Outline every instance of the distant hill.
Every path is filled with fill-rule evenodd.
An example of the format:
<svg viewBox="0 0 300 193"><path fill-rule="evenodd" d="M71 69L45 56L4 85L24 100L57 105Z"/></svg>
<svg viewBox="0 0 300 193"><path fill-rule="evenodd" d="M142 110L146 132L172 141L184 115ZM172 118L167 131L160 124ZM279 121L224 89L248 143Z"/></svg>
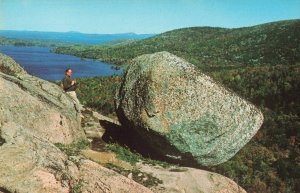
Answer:
<svg viewBox="0 0 300 193"><path fill-rule="evenodd" d="M131 33L109 34L87 34L76 32L50 32L28 31L24 31L4 30L0 30L0 36L8 38L20 39L25 40L37 40L50 41L70 43L85 44L102 44L118 40L129 40L127 39L135 40L139 40L153 36L153 34L139 34Z"/></svg>
<svg viewBox="0 0 300 193"><path fill-rule="evenodd" d="M0 36L0 46L34 46L51 47L65 46L78 45L74 43L69 43L60 41L46 40L39 40L21 39L11 38Z"/></svg>
<svg viewBox="0 0 300 193"><path fill-rule="evenodd" d="M200 67L233 66L253 66L267 64L275 65L278 64L295 64L300 62L300 20L289 20L285 21L274 22L250 27L231 29L211 27L196 27L179 29L163 33L143 40L131 42L124 45L86 47L78 46L68 46L56 48L56 52L76 55L81 57L90 58L101 59L107 62L122 64L139 55L147 53L152 53L160 51L168 51L187 60L192 63Z"/></svg>

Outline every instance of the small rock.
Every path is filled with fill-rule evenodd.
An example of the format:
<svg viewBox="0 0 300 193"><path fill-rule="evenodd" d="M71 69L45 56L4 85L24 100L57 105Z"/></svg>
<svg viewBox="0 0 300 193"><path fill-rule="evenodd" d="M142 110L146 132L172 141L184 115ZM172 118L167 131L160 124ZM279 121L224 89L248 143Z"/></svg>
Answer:
<svg viewBox="0 0 300 193"><path fill-rule="evenodd" d="M101 131L101 130L97 128L98 129L88 129L84 128L84 132L85 132L87 138L102 138L103 135L105 131Z"/></svg>
<svg viewBox="0 0 300 193"><path fill-rule="evenodd" d="M145 177L144 176L143 181L147 181L148 179L149 178Z"/></svg>

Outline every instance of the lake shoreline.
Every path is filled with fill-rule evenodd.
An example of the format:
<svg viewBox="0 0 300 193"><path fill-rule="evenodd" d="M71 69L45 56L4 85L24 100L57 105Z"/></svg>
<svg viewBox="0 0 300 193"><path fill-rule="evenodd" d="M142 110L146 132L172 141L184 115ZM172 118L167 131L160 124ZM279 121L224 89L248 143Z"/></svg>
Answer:
<svg viewBox="0 0 300 193"><path fill-rule="evenodd" d="M71 55L54 53L50 47L30 46L12 46L0 46L0 52L11 57L15 60L30 74L46 80L53 80L51 81L60 80L63 78L65 69L69 68L73 69L74 73L73 78L105 76L118 75L122 74L122 69L116 69L117 64L112 64L93 59L86 58L82 58L75 56Z"/></svg>

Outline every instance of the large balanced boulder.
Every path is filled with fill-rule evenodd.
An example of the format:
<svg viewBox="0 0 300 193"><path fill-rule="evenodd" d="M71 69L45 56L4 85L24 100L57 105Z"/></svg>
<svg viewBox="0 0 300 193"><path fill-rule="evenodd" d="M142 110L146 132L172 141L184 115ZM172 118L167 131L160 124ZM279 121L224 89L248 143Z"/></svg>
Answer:
<svg viewBox="0 0 300 193"><path fill-rule="evenodd" d="M216 82L211 78L201 72L193 65L178 57L167 52L160 52L158 53L145 55L135 58L127 68L124 74L124 78L116 97L116 107L118 116L121 123L132 129L139 134L143 140L158 153L174 159L182 160L191 158L201 165L215 165L224 162L236 154L254 135L263 123L263 115L256 107Z"/></svg>

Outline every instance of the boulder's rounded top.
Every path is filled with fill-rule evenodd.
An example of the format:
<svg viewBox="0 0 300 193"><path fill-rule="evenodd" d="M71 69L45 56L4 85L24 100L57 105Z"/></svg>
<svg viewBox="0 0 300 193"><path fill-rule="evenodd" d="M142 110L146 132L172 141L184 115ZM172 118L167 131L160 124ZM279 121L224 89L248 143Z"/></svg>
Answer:
<svg viewBox="0 0 300 193"><path fill-rule="evenodd" d="M196 67L183 59L176 56L166 51L161 51L163 52L159 52L152 54L145 54L138 57L132 60L131 65L128 67L132 68L135 66L140 66L146 68L153 68L153 70L159 70L162 68L172 70L171 72L174 73L174 71L185 70L183 71L189 70L190 72L196 68Z"/></svg>

